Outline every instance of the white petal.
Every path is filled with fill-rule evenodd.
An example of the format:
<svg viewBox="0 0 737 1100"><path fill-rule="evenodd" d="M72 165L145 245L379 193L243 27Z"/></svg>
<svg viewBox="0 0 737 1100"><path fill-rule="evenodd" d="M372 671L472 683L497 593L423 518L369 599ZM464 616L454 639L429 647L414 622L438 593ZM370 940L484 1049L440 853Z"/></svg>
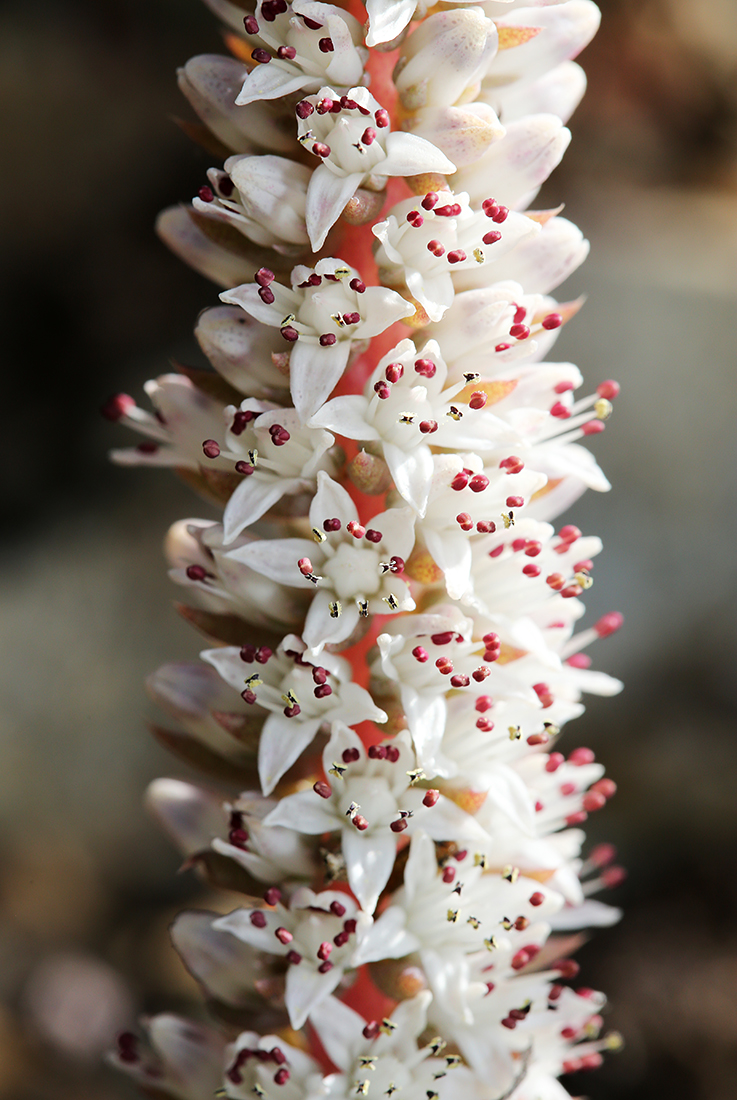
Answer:
<svg viewBox="0 0 737 1100"><path fill-rule="evenodd" d="M155 815L185 855L191 855L209 846L213 838L223 832L225 821L221 799L213 794L186 782L175 779L162 778L152 781L146 793L146 805Z"/></svg>
<svg viewBox="0 0 737 1100"><path fill-rule="evenodd" d="M566 931L594 927L610 927L619 921L622 917L622 910L593 899L587 899L582 904L575 906L568 906L547 919L554 931Z"/></svg>
<svg viewBox="0 0 737 1100"><path fill-rule="evenodd" d="M449 596L453 599L460 599L466 592L471 582L472 553L469 539L460 531L445 530L437 533L428 524L423 531L429 553L445 574L445 582Z"/></svg>
<svg viewBox="0 0 737 1100"><path fill-rule="evenodd" d="M457 167L439 149L424 138L417 135L400 131L393 131L388 136L386 141L387 159L381 163L381 173L390 176L405 176L426 173L452 174Z"/></svg>
<svg viewBox="0 0 737 1100"><path fill-rule="evenodd" d="M332 1063L345 1073L350 1070L359 1052L365 1044L362 1034L366 1022L363 1017L336 998L329 997L313 1008L310 1014L310 1022L317 1032L321 1042Z"/></svg>
<svg viewBox="0 0 737 1100"><path fill-rule="evenodd" d="M270 714L263 727L259 744L259 777L264 795L268 795L282 776L308 746L316 734L321 724L321 719L300 720L300 716L291 719L281 714Z"/></svg>
<svg viewBox="0 0 737 1100"><path fill-rule="evenodd" d="M437 840L448 840L454 838L478 841L480 843L489 842L489 835L477 821L448 798L441 795L435 805L423 818L423 826L427 831L428 835Z"/></svg>
<svg viewBox="0 0 737 1100"><path fill-rule="evenodd" d="M223 517L224 535L224 544L229 544L245 529L266 513L282 496L295 492L302 486L301 479L287 479L265 473L260 475L258 471L244 479L236 488L226 506Z"/></svg>
<svg viewBox="0 0 737 1100"><path fill-rule="evenodd" d="M283 66L275 59L269 63L257 65L247 76L242 89L235 101L236 105L243 106L258 100L280 98L313 83L314 79L291 66Z"/></svg>
<svg viewBox="0 0 737 1100"><path fill-rule="evenodd" d="M328 397L340 379L347 365L351 344L350 340L338 340L331 346L323 347L300 340L291 345L290 364L290 387L294 405L304 423L308 422Z"/></svg>
<svg viewBox="0 0 737 1100"><path fill-rule="evenodd" d="M328 233L363 180L363 173L354 173L344 176L338 176L325 165L321 163L313 173L307 191L306 214L306 225L313 251L317 252L321 249Z"/></svg>
<svg viewBox="0 0 737 1100"><path fill-rule="evenodd" d="M258 294L259 287L254 283L245 283L221 293L220 300L228 304L237 305L243 308L250 316L264 324L274 327L279 325L278 312L274 307L263 302Z"/></svg>
<svg viewBox="0 0 737 1100"><path fill-rule="evenodd" d="M391 473L397 490L404 499L411 503L421 517L425 514L434 467L431 453L428 447L421 445L407 452L392 444L384 443L384 457Z"/></svg>
<svg viewBox="0 0 737 1100"><path fill-rule="evenodd" d="M173 944L190 973L199 981L219 1000L231 1005L245 1005L253 998L253 967L249 965L253 949L227 931L214 929L213 924L214 914L202 911L185 911L178 914L169 929Z"/></svg>
<svg viewBox="0 0 737 1100"><path fill-rule="evenodd" d="M366 43L370 48L382 43L391 42L409 25L417 5L417 0L366 0L366 8L369 18L369 29L366 39Z"/></svg>
<svg viewBox="0 0 737 1100"><path fill-rule="evenodd" d="M296 1030L304 1026L309 1014L318 1004L332 993L342 977L342 969L336 966L323 975L307 963L299 965L293 965L287 970L285 1000L292 1027Z"/></svg>
<svg viewBox="0 0 737 1100"><path fill-rule="evenodd" d="M418 830L412 837L409 856L405 866L404 879L404 884L410 904L414 898L423 891L427 883L437 875L437 858L434 843L425 832Z"/></svg>
<svg viewBox="0 0 737 1100"><path fill-rule="evenodd" d="M379 434L373 426L368 423L366 419L369 401L361 395L347 395L337 397L323 405L310 420L310 427L322 427L348 438L359 440L372 440L380 438Z"/></svg>
<svg viewBox="0 0 737 1100"><path fill-rule="evenodd" d="M282 798L277 805L264 820L264 826L284 826L309 835L318 835L322 833L335 831L339 827L339 822L334 812L328 808L328 803L312 790L304 790Z"/></svg>
<svg viewBox="0 0 737 1100"><path fill-rule="evenodd" d="M328 518L338 518L344 527L352 520L357 520L358 516L355 504L347 491L326 473L321 470L317 476L317 491L310 508L310 521L313 526L322 530L322 522Z"/></svg>
<svg viewBox="0 0 737 1100"><path fill-rule="evenodd" d="M392 870L396 854L396 844L395 835L388 829L384 832L364 836L352 827L343 829L342 840L342 849L346 863L349 885L365 911L373 914L380 894L387 882Z"/></svg>
<svg viewBox="0 0 737 1100"><path fill-rule="evenodd" d="M315 654L319 653L326 644L337 643L343 641L350 636L358 623L359 613L355 603L343 604L340 615L333 619L328 608L334 597L324 591L318 591L312 602L306 618L303 634L304 640Z"/></svg>
<svg viewBox="0 0 737 1100"><path fill-rule="evenodd" d="M420 946L416 936L405 929L406 914L400 906L390 906L377 920L366 933L353 958L353 962L355 966L368 962L389 958L400 958L416 950Z"/></svg>
<svg viewBox="0 0 737 1100"><path fill-rule="evenodd" d="M364 319L356 328L356 336L362 339L367 339L383 332L394 323L412 315L415 311L414 306L407 302L396 292L382 286L368 286L360 300L361 312Z"/></svg>
<svg viewBox="0 0 737 1100"><path fill-rule="evenodd" d="M296 587L307 588L312 587L311 583L302 576L297 565L297 561L314 553L315 543L302 539L265 539L252 542L228 552L224 557L241 563L274 581Z"/></svg>

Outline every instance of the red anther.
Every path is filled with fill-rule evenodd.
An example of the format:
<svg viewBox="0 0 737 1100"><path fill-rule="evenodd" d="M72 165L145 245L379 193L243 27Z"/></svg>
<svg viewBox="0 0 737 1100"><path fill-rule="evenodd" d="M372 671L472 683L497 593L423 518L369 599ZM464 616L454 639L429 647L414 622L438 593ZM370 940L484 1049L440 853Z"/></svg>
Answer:
<svg viewBox="0 0 737 1100"><path fill-rule="evenodd" d="M266 64L270 62L272 58L268 51L262 48L256 48L251 53L251 57L257 64Z"/></svg>
<svg viewBox="0 0 737 1100"><path fill-rule="evenodd" d="M131 396L121 393L110 397L100 408L101 415L106 419L114 422L119 420L129 413L136 405L135 401Z"/></svg>
<svg viewBox="0 0 737 1100"><path fill-rule="evenodd" d="M497 212L492 215L492 220L499 224L503 223L507 218L509 214L509 210L504 206L499 205Z"/></svg>
<svg viewBox="0 0 737 1100"><path fill-rule="evenodd" d="M433 644L440 646L449 645L454 639L456 634L452 631L446 631L431 635L431 640Z"/></svg>
<svg viewBox="0 0 737 1100"><path fill-rule="evenodd" d="M365 293L366 289L366 284L359 278L357 277L352 279L349 283L349 287L355 292L361 294Z"/></svg>
<svg viewBox="0 0 737 1100"><path fill-rule="evenodd" d="M515 552L519 552L525 549L527 541L524 537L520 537L513 540L511 544L512 550Z"/></svg>
<svg viewBox="0 0 737 1100"><path fill-rule="evenodd" d="M355 814L352 820L352 823L358 831L365 831L368 827L369 823L366 818L359 814Z"/></svg>
<svg viewBox="0 0 737 1100"><path fill-rule="evenodd" d="M605 867L613 861L616 857L616 848L611 843L602 843L594 847L588 858L588 862L599 868Z"/></svg>
<svg viewBox="0 0 737 1100"><path fill-rule="evenodd" d="M491 245L496 242L500 240L502 236L501 232L497 231L490 231L482 236L482 242L487 245Z"/></svg>
<svg viewBox="0 0 737 1100"><path fill-rule="evenodd" d="M526 949L522 949L513 956L510 964L512 969L519 970L528 964L531 960L531 956Z"/></svg>
<svg viewBox="0 0 737 1100"><path fill-rule="evenodd" d="M333 945L326 941L323 941L320 945L317 951L317 958L324 962L328 958L332 951Z"/></svg>
<svg viewBox="0 0 737 1100"><path fill-rule="evenodd" d="M615 399L620 394L620 384L613 380L606 380L598 385L596 391L599 397L609 400Z"/></svg>
<svg viewBox="0 0 737 1100"><path fill-rule="evenodd" d="M486 404L488 399L486 394L481 391L475 391L471 396L468 403L470 408L476 410L483 408Z"/></svg>
<svg viewBox="0 0 737 1100"><path fill-rule="evenodd" d="M562 573L553 573L546 578L546 582L553 590L559 591L565 587L565 579Z"/></svg>
<svg viewBox="0 0 737 1100"><path fill-rule="evenodd" d="M535 746L547 744L549 740L549 735L545 732L542 732L530 735L527 739L527 744L533 747Z"/></svg>
<svg viewBox="0 0 737 1100"><path fill-rule="evenodd" d="M513 324L509 330L509 334L520 341L527 339L530 335L530 331L529 327L523 324Z"/></svg>
<svg viewBox="0 0 737 1100"><path fill-rule="evenodd" d="M244 461L238 461L235 465L235 471L244 476L249 476L255 472L255 467Z"/></svg>
<svg viewBox="0 0 737 1100"><path fill-rule="evenodd" d="M370 1040L375 1038L378 1036L380 1029L379 1023L375 1021L371 1021L362 1029L362 1034L365 1039Z"/></svg>
<svg viewBox="0 0 737 1100"><path fill-rule="evenodd" d="M417 661L421 663L425 663L429 659L429 655L423 647L418 645L412 651L412 655Z"/></svg>
<svg viewBox="0 0 737 1100"><path fill-rule="evenodd" d="M450 264L454 264L462 262L466 260L467 256L464 250L460 249L452 250L447 254L447 260Z"/></svg>
<svg viewBox="0 0 737 1100"><path fill-rule="evenodd" d="M566 659L565 663L571 667L585 669L589 668L592 664L592 660L586 653L577 653Z"/></svg>
<svg viewBox="0 0 737 1100"><path fill-rule="evenodd" d="M583 1055L580 1060L580 1070L585 1071L590 1071L599 1068L603 1063L603 1055L599 1052L595 1051Z"/></svg>
<svg viewBox="0 0 737 1100"><path fill-rule="evenodd" d="M436 365L430 359L419 359L415 362L414 367L415 371L422 376L427 378L431 378L435 376L437 369Z"/></svg>
<svg viewBox="0 0 737 1100"><path fill-rule="evenodd" d="M466 857L468 853L466 849L456 852L454 855L455 860L459 862L463 861Z"/></svg>
<svg viewBox="0 0 737 1100"><path fill-rule="evenodd" d="M347 530L354 538L359 539L363 538L366 533L366 531L364 527L356 521L349 521L347 525Z"/></svg>
<svg viewBox="0 0 737 1100"><path fill-rule="evenodd" d="M510 474L515 474L521 472L525 465L517 455L511 455L500 461L499 468L504 469Z"/></svg>
<svg viewBox="0 0 737 1100"><path fill-rule="evenodd" d="M427 192L421 202L423 208L428 211L434 208L439 200L438 194L434 192Z"/></svg>
<svg viewBox="0 0 737 1100"><path fill-rule="evenodd" d="M244 25L246 32L250 35L257 35L259 32L259 27L258 22L254 16L250 15L244 17Z"/></svg>
<svg viewBox="0 0 737 1100"><path fill-rule="evenodd" d="M587 820L588 814L583 810L575 812L565 817L566 823L570 826L575 826L581 824Z"/></svg>
<svg viewBox="0 0 737 1100"><path fill-rule="evenodd" d="M355 747L344 749L341 755L342 761L347 764L350 763L355 762L360 759L360 753L359 749Z"/></svg>
<svg viewBox="0 0 737 1100"><path fill-rule="evenodd" d="M379 380L374 385L374 391L381 400L389 399L390 394L390 389L386 382Z"/></svg>
<svg viewBox="0 0 737 1100"><path fill-rule="evenodd" d="M574 384L569 381L562 381L554 386L554 392L561 394L565 392L572 391L574 388Z"/></svg>
<svg viewBox="0 0 737 1100"><path fill-rule="evenodd" d="M274 906L281 900L282 894L280 888L273 886L267 889L264 894L263 897L267 905Z"/></svg>
<svg viewBox="0 0 737 1100"><path fill-rule="evenodd" d="M538 799L535 803L535 811L537 812L541 812L544 808L544 804L539 800Z"/></svg>
<svg viewBox="0 0 737 1100"><path fill-rule="evenodd" d="M319 50L324 53L334 52L334 45L332 39L328 37L319 39L318 44Z"/></svg>
<svg viewBox="0 0 737 1100"><path fill-rule="evenodd" d="M521 508L524 504L524 498L520 496L510 496L506 498L506 503L507 507L512 508Z"/></svg>
<svg viewBox="0 0 737 1100"><path fill-rule="evenodd" d="M550 688L548 684L541 682L532 685L533 689L538 696L539 697L550 694Z"/></svg>
<svg viewBox="0 0 737 1100"><path fill-rule="evenodd" d="M542 551L542 543L537 540L527 540L524 552L526 557L537 557Z"/></svg>
<svg viewBox="0 0 737 1100"><path fill-rule="evenodd" d="M240 828L230 830L228 836L228 842L234 846L241 849L245 849L249 838L249 834L245 829Z"/></svg>
<svg viewBox="0 0 737 1100"><path fill-rule="evenodd" d="M257 909L250 912L250 922L254 927L262 928L266 927L267 921L264 913L260 910Z"/></svg>
<svg viewBox="0 0 737 1100"><path fill-rule="evenodd" d="M569 524L561 528L558 534L559 538L566 542L571 543L581 537L582 533L575 525Z"/></svg>
<svg viewBox="0 0 737 1100"><path fill-rule="evenodd" d="M564 979L571 979L576 977L581 969L579 965L574 959L564 959L558 961L552 965L552 969L557 970Z"/></svg>
<svg viewBox="0 0 737 1100"><path fill-rule="evenodd" d="M296 704L292 706L286 706L283 711L284 715L289 718L297 717L301 712L301 707Z"/></svg>
<svg viewBox="0 0 737 1100"><path fill-rule="evenodd" d="M582 432L585 436L598 434L604 431L606 426L603 421L598 419L587 422L580 427Z"/></svg>
<svg viewBox="0 0 737 1100"><path fill-rule="evenodd" d="M545 896L542 892L536 891L530 896L529 900L529 904L534 907L538 907L543 904L545 900Z"/></svg>
<svg viewBox="0 0 737 1100"><path fill-rule="evenodd" d="M526 1017L526 1011L519 1009L512 1009L509 1013L509 1018L515 1020L519 1022L523 1021Z"/></svg>
<svg viewBox="0 0 737 1100"><path fill-rule="evenodd" d="M453 671L453 663L450 658L443 656L436 660L435 664L442 676L443 675L450 675Z"/></svg>
<svg viewBox="0 0 737 1100"><path fill-rule="evenodd" d="M407 222L414 227L421 227L424 223L424 219L418 210L411 210L406 216Z"/></svg>
<svg viewBox="0 0 737 1100"><path fill-rule="evenodd" d="M186 575L190 580L200 582L206 578L207 574L206 570L200 565L189 565L186 570Z"/></svg>
<svg viewBox="0 0 737 1100"><path fill-rule="evenodd" d="M514 926L516 930L520 931L524 930L528 927L530 922L527 918L523 916L519 916L515 921Z"/></svg>
<svg viewBox="0 0 737 1100"><path fill-rule="evenodd" d="M384 108L380 108L375 112L374 116L376 124L379 128L387 128L390 124L390 120L388 112Z"/></svg>
<svg viewBox="0 0 737 1100"><path fill-rule="evenodd" d="M445 248L442 243L436 239L432 239L427 244L427 250L429 251L438 258L442 257L445 253Z"/></svg>
<svg viewBox="0 0 737 1100"><path fill-rule="evenodd" d="M478 697L475 703L475 710L480 713L484 713L493 707L493 698L487 695L483 695Z"/></svg>
<svg viewBox="0 0 737 1100"><path fill-rule="evenodd" d="M485 474L479 473L472 477L469 483L469 487L473 492L478 493L483 491L489 486L489 479Z"/></svg>
<svg viewBox="0 0 737 1100"><path fill-rule="evenodd" d="M512 346L508 343L502 342L495 346L495 352L502 352L507 350Z"/></svg>
<svg viewBox="0 0 737 1100"><path fill-rule="evenodd" d="M469 476L465 471L461 471L456 475L451 483L451 488L456 491L460 491L468 485L469 480Z"/></svg>
<svg viewBox="0 0 737 1100"><path fill-rule="evenodd" d="M607 867L602 873L601 878L603 883L606 888L614 888L622 883L627 878L627 873L624 867L619 866Z"/></svg>
<svg viewBox="0 0 737 1100"><path fill-rule="evenodd" d="M444 868L442 875L442 881L447 884L448 884L454 881L456 874L455 868L451 866L448 866Z"/></svg>
<svg viewBox="0 0 737 1100"><path fill-rule="evenodd" d="M542 321L542 327L548 330L553 330L559 327L563 324L563 319L561 314L553 312L544 317Z"/></svg>
<svg viewBox="0 0 737 1100"><path fill-rule="evenodd" d="M501 641L498 634L494 632L489 632L484 635L482 639L487 649L501 649Z"/></svg>
<svg viewBox="0 0 737 1100"><path fill-rule="evenodd" d="M598 791L591 790L583 796L582 802L583 808L589 813L594 812L602 808L606 803L607 799L602 793Z"/></svg>
<svg viewBox="0 0 737 1100"><path fill-rule="evenodd" d="M369 747L368 752L368 757L372 759L385 759L387 754L387 747L379 744L374 744Z"/></svg>
<svg viewBox="0 0 737 1100"><path fill-rule="evenodd" d="M605 799L609 799L616 794L617 788L616 783L608 777L606 777L599 780L592 785L590 789L593 792L597 792L603 795Z"/></svg>
<svg viewBox="0 0 737 1100"><path fill-rule="evenodd" d="M253 705L257 700L257 696L252 690L248 688L241 692L241 696L245 702L249 705Z"/></svg>
<svg viewBox="0 0 737 1100"><path fill-rule="evenodd" d="M314 154L322 159L329 157L332 149L326 143L315 141L312 146L312 151Z"/></svg>
<svg viewBox="0 0 737 1100"><path fill-rule="evenodd" d="M336 517L331 517L323 520L323 530L328 533L337 531L341 529L342 524L340 519Z"/></svg>
<svg viewBox="0 0 737 1100"><path fill-rule="evenodd" d="M334 106L334 101L328 97L324 97L317 105L317 113L321 115L331 112Z"/></svg>
<svg viewBox="0 0 737 1100"><path fill-rule="evenodd" d="M567 782L560 785L560 793L565 797L570 795L576 792L577 788L575 784L570 782Z"/></svg>
<svg viewBox="0 0 737 1100"><path fill-rule="evenodd" d="M503 553L504 549L504 545L503 543L491 550L488 555L489 557L494 558L499 557Z"/></svg>
<svg viewBox="0 0 737 1100"><path fill-rule="evenodd" d="M557 418L564 419L570 418L571 413L568 407L560 401L556 401L552 406L550 410L550 415Z"/></svg>
<svg viewBox="0 0 737 1100"><path fill-rule="evenodd" d="M561 996L564 990L563 985L555 984L550 987L548 994L548 1000L554 1002L558 1000Z"/></svg>
<svg viewBox="0 0 737 1100"><path fill-rule="evenodd" d="M328 697L332 695L333 691L329 684L325 683L315 687L313 693L316 699L320 699Z"/></svg>
<svg viewBox="0 0 737 1100"><path fill-rule="evenodd" d="M220 454L220 446L215 440L209 439L203 442L202 447L203 452L208 459L216 459Z"/></svg>
<svg viewBox="0 0 737 1100"><path fill-rule="evenodd" d="M582 594L583 588L576 584L572 584L562 589L560 594L564 598L575 598Z"/></svg>
<svg viewBox="0 0 737 1100"><path fill-rule="evenodd" d="M482 201L482 211L490 217L499 209L499 205L494 199L489 197Z"/></svg>
<svg viewBox="0 0 737 1100"><path fill-rule="evenodd" d="M495 723L491 720L481 715L476 722L476 727L483 732L491 732L494 728Z"/></svg>
<svg viewBox="0 0 737 1100"><path fill-rule="evenodd" d="M539 566L533 564L529 564L524 566L522 572L527 576L532 577L536 577L540 575L541 571Z"/></svg>
<svg viewBox="0 0 737 1100"><path fill-rule="evenodd" d="M477 521L476 528L478 532L483 534L494 533L496 530L496 525L493 521L481 520L482 521Z"/></svg>
<svg viewBox="0 0 737 1100"><path fill-rule="evenodd" d="M482 665L473 671L472 678L479 683L483 682L491 674L491 670L487 667Z"/></svg>
<svg viewBox="0 0 737 1100"><path fill-rule="evenodd" d="M365 531L365 536L368 541L374 544L378 544L382 541L383 535L381 532L373 529L369 529Z"/></svg>
<svg viewBox="0 0 737 1100"><path fill-rule="evenodd" d="M463 531L469 531L473 529L473 521L469 513L462 512L456 516L456 521Z"/></svg>
<svg viewBox="0 0 737 1100"><path fill-rule="evenodd" d="M450 683L453 688L461 688L469 686L470 681L469 677L463 674L456 674L451 677Z"/></svg>
<svg viewBox="0 0 737 1100"><path fill-rule="evenodd" d="M392 745L386 746L386 759L391 763L396 763L398 760L400 755L399 751L396 746Z"/></svg>
<svg viewBox="0 0 737 1100"><path fill-rule="evenodd" d="M545 766L545 771L549 773L554 773L564 763L565 759L563 755L559 751L551 753Z"/></svg>
<svg viewBox="0 0 737 1100"><path fill-rule="evenodd" d="M395 575L400 575L404 572L405 562L402 558L394 554L389 561L390 571Z"/></svg>
<svg viewBox="0 0 737 1100"><path fill-rule="evenodd" d="M623 615L618 612L609 612L600 618L594 626L594 629L600 638L606 637L619 630L623 623Z"/></svg>
<svg viewBox="0 0 737 1100"><path fill-rule="evenodd" d="M337 336L332 333L325 333L320 335L319 340L320 346L325 347L329 346L333 346L337 341Z"/></svg>
<svg viewBox="0 0 737 1100"><path fill-rule="evenodd" d="M350 110L358 110L358 105L356 101L350 98L343 94L340 99L340 104L343 109Z"/></svg>
<svg viewBox="0 0 737 1100"><path fill-rule="evenodd" d="M346 325L351 325L358 324L361 319L360 314L356 312L343 313L343 320Z"/></svg>
<svg viewBox="0 0 737 1100"><path fill-rule="evenodd" d="M355 933L357 926L357 920L352 918L345 921L343 927L345 931L349 933L349 935Z"/></svg>
<svg viewBox="0 0 737 1100"><path fill-rule="evenodd" d="M267 646L261 646L255 651L254 657L256 662L262 664L266 664L273 655L273 650Z"/></svg>
<svg viewBox="0 0 737 1100"><path fill-rule="evenodd" d="M524 321L527 315L527 309L523 306L517 306L513 319L513 324L519 324Z"/></svg>
<svg viewBox="0 0 737 1100"><path fill-rule="evenodd" d="M295 110L297 115L300 119L305 119L311 115L314 111L314 107L308 100L303 100L297 103Z"/></svg>
<svg viewBox="0 0 737 1100"><path fill-rule="evenodd" d="M575 1058L577 1059L568 1059L562 1063L562 1070L564 1074L569 1074L574 1073L581 1069L582 1063L581 1059Z"/></svg>
<svg viewBox="0 0 737 1100"><path fill-rule="evenodd" d="M313 566L310 559L306 557L298 559L297 565L302 575L306 576L313 573Z"/></svg>
<svg viewBox="0 0 737 1100"><path fill-rule="evenodd" d="M595 753L589 748L581 746L573 750L568 757L568 762L573 765L578 767L590 764L595 761Z"/></svg>
<svg viewBox="0 0 737 1100"><path fill-rule="evenodd" d="M348 933L343 930L334 936L333 943L338 947L342 947L349 941L349 937Z"/></svg>
<svg viewBox="0 0 737 1100"><path fill-rule="evenodd" d="M594 562L590 559L583 559L573 565L573 572L590 572L593 568Z"/></svg>
<svg viewBox="0 0 737 1100"><path fill-rule="evenodd" d="M376 131L371 127L367 127L363 133L360 140L363 145L370 146L376 140Z"/></svg>
<svg viewBox="0 0 737 1100"><path fill-rule="evenodd" d="M320 964L317 968L318 972L323 974L328 972L333 969L334 964L331 961L327 960Z"/></svg>
<svg viewBox="0 0 737 1100"><path fill-rule="evenodd" d="M282 45L277 48L277 56L279 59L292 60L296 57L296 51L295 47Z"/></svg>
<svg viewBox="0 0 737 1100"><path fill-rule="evenodd" d="M283 1065L275 1074L273 1078L275 1084L280 1086L285 1084L290 1079L290 1073Z"/></svg>
<svg viewBox="0 0 737 1100"><path fill-rule="evenodd" d="M390 830L396 833L399 833L407 829L409 824L407 818L400 818L390 823Z"/></svg>
<svg viewBox="0 0 737 1100"><path fill-rule="evenodd" d="M510 1017L507 1017L501 1020L501 1025L508 1029L512 1030L516 1028L517 1021Z"/></svg>
<svg viewBox="0 0 737 1100"><path fill-rule="evenodd" d="M296 342L299 337L298 331L292 326L286 326L279 330L283 338L288 342Z"/></svg>
<svg viewBox="0 0 737 1100"><path fill-rule="evenodd" d="M419 429L422 434L431 434L438 430L438 425L436 421L432 420L425 420L420 422Z"/></svg>
<svg viewBox="0 0 737 1100"><path fill-rule="evenodd" d="M560 1033L562 1038L569 1040L573 1039L577 1035L577 1030L572 1027L564 1027Z"/></svg>
<svg viewBox="0 0 737 1100"><path fill-rule="evenodd" d="M454 217L461 213L461 207L457 204L445 204L447 205L435 207L435 215L443 217Z"/></svg>

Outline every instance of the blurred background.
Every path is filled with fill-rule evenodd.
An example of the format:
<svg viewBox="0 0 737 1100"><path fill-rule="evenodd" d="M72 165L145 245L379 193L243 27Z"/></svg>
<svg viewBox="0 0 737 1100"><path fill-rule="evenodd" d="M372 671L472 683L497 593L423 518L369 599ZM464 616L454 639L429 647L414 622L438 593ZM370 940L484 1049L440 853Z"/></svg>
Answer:
<svg viewBox="0 0 737 1100"><path fill-rule="evenodd" d="M209 164L171 121L183 109L173 71L192 54L222 49L216 21L196 0L5 0L0 6L0 85L3 110L0 234L3 257L0 309L6 350L2 392L2 580L0 711L0 1098L6 1100L116 1100L134 1095L130 1085L100 1063L111 1036L144 1012L188 1009L199 996L168 944L166 926L181 905L210 903L139 806L146 783L156 775L185 774L148 736L142 679L164 661L195 655L199 640L174 614L159 546L170 521L208 511L167 474L109 467L105 453L124 434L98 418L97 407L111 391L139 389L173 358L195 362L191 328L199 309L215 302L216 290L165 252L151 230L159 208L194 195ZM620 787L606 814L590 821L592 840L613 840L630 877L610 898L626 908L626 919L582 949L583 979L611 996L607 1024L624 1032L628 1046L600 1072L567 1083L593 1100L733 1100L737 1078L737 773L735 633L737 514L734 352L737 297L737 4L720 0L602 0L604 28L582 57L590 92L573 120L574 141L539 205L566 203L566 212L592 240L592 257L559 296L589 295L585 310L562 334L555 357L579 362L591 385L613 376L624 386L611 424L593 446L615 487L606 497L587 494L569 518L606 542L587 601L591 621L611 608L625 612L625 629L596 648L594 663L626 681L622 697L590 703L586 716L567 729L563 748L589 743Z"/></svg>

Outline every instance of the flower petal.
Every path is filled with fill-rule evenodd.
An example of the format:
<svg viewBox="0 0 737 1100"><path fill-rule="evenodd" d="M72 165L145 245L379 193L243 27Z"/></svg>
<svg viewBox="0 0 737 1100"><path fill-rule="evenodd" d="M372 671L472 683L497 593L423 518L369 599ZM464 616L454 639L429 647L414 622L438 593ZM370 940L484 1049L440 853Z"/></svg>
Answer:
<svg viewBox="0 0 737 1100"><path fill-rule="evenodd" d="M317 252L321 249L328 232L339 218L344 208L364 179L362 173L354 173L344 176L335 174L325 164L320 164L312 174L307 192L306 211L306 225L313 251Z"/></svg>
<svg viewBox="0 0 737 1100"><path fill-rule="evenodd" d="M301 720L301 717L289 718L279 714L270 714L265 723L261 735L259 746L259 777L264 795L269 795L282 776L308 746L316 734L322 722L321 718Z"/></svg>
<svg viewBox="0 0 737 1100"><path fill-rule="evenodd" d="M351 827L343 829L342 840L342 849L346 864L349 885L365 911L372 914L376 907L380 893L386 885L392 870L396 854L396 837L388 830L364 836Z"/></svg>

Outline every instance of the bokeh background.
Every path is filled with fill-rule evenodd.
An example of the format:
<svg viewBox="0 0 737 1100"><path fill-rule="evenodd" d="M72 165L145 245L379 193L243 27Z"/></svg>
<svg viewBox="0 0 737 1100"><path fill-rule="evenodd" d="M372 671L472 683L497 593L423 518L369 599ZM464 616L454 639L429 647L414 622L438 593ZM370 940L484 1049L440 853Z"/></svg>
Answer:
<svg viewBox="0 0 737 1100"><path fill-rule="evenodd" d="M195 194L208 163L171 121L183 111L173 73L190 55L222 48L216 21L194 0L6 0L0 6L0 97L4 118L0 155L1 328L4 348L0 482L3 498L0 708L0 1099L7 1100L119 1100L134 1091L100 1062L111 1035L144 1012L188 1009L199 996L167 942L166 926L179 907L210 902L191 875L177 875L177 856L139 808L144 787L155 775L184 774L147 735L143 677L164 661L195 655L199 641L175 616L159 546L170 521L208 511L166 473L123 471L107 466L106 452L123 434L98 418L97 407L111 391L139 389L172 358L195 361L191 330L197 311L215 301L216 289L178 263L155 239L151 226L159 208ZM594 1100L731 1100L737 1093L737 801L735 547L737 541L735 328L737 300L737 4L730 0L601 0L604 28L582 57L591 89L573 121L574 143L542 196L549 206L560 202L592 240L592 257L565 289L589 295L585 310L561 335L557 357L579 362L592 385L613 376L624 385L612 421L594 446L615 487L610 495L584 497L569 517L606 542L587 601L591 619L614 607L625 612L626 628L597 647L595 664L626 680L627 691L615 700L592 701L586 716L567 729L564 747L590 743L619 784L619 794L603 815L590 821L592 839L614 841L630 876L611 898L626 908L626 920L582 949L583 979L611 995L608 1024L626 1034L627 1048L598 1073L568 1083Z"/></svg>

